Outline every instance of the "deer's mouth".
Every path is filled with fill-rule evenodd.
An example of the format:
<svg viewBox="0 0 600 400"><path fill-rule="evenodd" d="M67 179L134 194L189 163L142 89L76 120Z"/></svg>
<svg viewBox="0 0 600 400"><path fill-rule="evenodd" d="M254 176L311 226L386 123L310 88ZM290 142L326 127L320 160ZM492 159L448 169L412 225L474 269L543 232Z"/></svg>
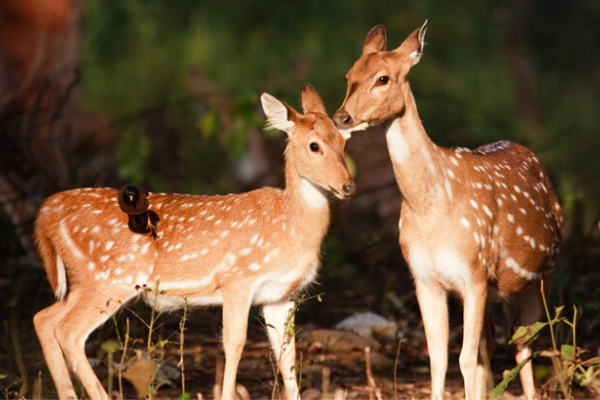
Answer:
<svg viewBox="0 0 600 400"><path fill-rule="evenodd" d="M345 129L339 129L339 131L346 140L350 138L350 137L353 132L366 130L368 127L372 125L370 122L365 121L358 124L351 128Z"/></svg>
<svg viewBox="0 0 600 400"><path fill-rule="evenodd" d="M356 188L355 184L352 180L350 182L343 185L341 189L341 191L337 190L330 186L329 188L329 192L331 193L337 198L341 200L346 200L350 198L355 194Z"/></svg>

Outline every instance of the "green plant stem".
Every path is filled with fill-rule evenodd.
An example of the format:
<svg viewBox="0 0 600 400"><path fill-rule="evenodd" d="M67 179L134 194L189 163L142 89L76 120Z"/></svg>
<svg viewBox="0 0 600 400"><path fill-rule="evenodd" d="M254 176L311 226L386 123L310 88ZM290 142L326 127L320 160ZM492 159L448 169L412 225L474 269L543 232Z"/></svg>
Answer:
<svg viewBox="0 0 600 400"><path fill-rule="evenodd" d="M572 326L573 336L573 346L575 350L576 353L577 351L576 338L576 334L577 314L577 309L576 305L573 305L574 312L573 315L573 322Z"/></svg>
<svg viewBox="0 0 600 400"><path fill-rule="evenodd" d="M124 399L123 395L122 376L123 366L125 362L125 359L128 347L130 327L130 323L129 318L126 318L126 326L125 341L124 343L122 356L120 361L118 374L119 390L120 400Z"/></svg>
<svg viewBox="0 0 600 400"><path fill-rule="evenodd" d="M188 305L188 301L186 297L184 299L184 314L179 324L180 334L180 362L179 362L181 370L182 392L182 398L184 398L186 392L185 389L185 376L184 357L183 353L184 343L184 336L185 326L187 319Z"/></svg>
<svg viewBox="0 0 600 400"><path fill-rule="evenodd" d="M545 296L544 289L544 281L543 278L540 282L540 289L546 315L550 326L550 333L554 351L557 351L556 341L554 335L554 321L551 319Z"/></svg>
<svg viewBox="0 0 600 400"><path fill-rule="evenodd" d="M123 347L123 343L121 338L121 334L118 326L118 322L117 313L114 313L112 316L113 323L115 327L116 335L117 333L117 338L119 343L119 347L121 348Z"/></svg>
<svg viewBox="0 0 600 400"><path fill-rule="evenodd" d="M114 355L112 351L108 353L108 376L107 391L110 397L112 397L113 382L114 376L113 357Z"/></svg>
<svg viewBox="0 0 600 400"><path fill-rule="evenodd" d="M150 322L149 323L149 328L148 337L147 350L149 354L151 350L153 328L155 320L155 315L156 309L155 307L157 303L158 293L158 281L155 288L154 302L152 306Z"/></svg>
<svg viewBox="0 0 600 400"><path fill-rule="evenodd" d="M571 398L569 387L565 387L565 375L562 366L561 362L557 358L556 354L561 354L558 351L554 334L554 326L556 321L553 319L551 319L544 291L544 282L545 281L541 280L540 287L541 294L545 310L549 325L550 332L554 353L554 354L551 358L553 366L559 382L560 390L566 398Z"/></svg>

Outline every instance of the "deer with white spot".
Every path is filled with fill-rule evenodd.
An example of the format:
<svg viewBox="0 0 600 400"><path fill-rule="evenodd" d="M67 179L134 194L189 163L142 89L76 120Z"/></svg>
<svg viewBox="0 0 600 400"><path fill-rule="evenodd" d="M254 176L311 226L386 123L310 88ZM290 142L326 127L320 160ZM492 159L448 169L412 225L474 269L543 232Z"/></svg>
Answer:
<svg viewBox="0 0 600 400"><path fill-rule="evenodd" d="M504 141L482 146L474 150L462 148L443 148L434 144L424 130L406 77L411 67L418 63L422 55L426 23L415 31L395 50L386 51L386 29L380 25L371 30L363 44L363 52L346 76L348 88L345 100L334 116L335 124L346 134L380 123L384 128L396 180L403 197L399 227L400 246L413 276L424 325L430 358L432 381L432 396L438 399L443 397L447 364L448 328L447 292L457 292L464 302L464 321L463 344L459 360L467 399L486 398L486 371L478 357L480 341L491 355L492 327L486 312L486 299L511 298L515 304L515 326L530 324L538 320L542 310L540 281L543 277L547 293L555 256L561 240L562 222L560 207L545 171L531 151L520 145ZM536 395L530 361L519 372L525 395L529 399ZM524 360L532 353L529 347L517 346L516 362Z"/></svg>
<svg viewBox="0 0 600 400"><path fill-rule="evenodd" d="M171 310L183 307L186 301L191 306L222 304L225 365L222 399L234 399L237 367L245 344L249 309L252 304L262 304L267 329L283 377L287 399L299 397L295 371L295 339L285 333L294 297L315 279L320 259L320 248L330 222L329 193L343 200L354 194L355 186L346 165L344 150L345 140L330 119L318 94L309 84L301 89L302 114L267 93L260 98L271 128L287 131L288 142L285 154L285 189L264 188L241 194L214 196L150 193L147 197L150 207L161 218L155 236L133 233L127 226L128 216L120 210L117 199L118 189L102 188L76 189L55 194L45 201L37 217L35 232L38 247L50 282L58 301L35 315L34 323L49 368L61 399L77 399L69 374L69 365L92 400L109 398L87 360L84 345L88 335L130 300L141 298L160 310Z"/></svg>

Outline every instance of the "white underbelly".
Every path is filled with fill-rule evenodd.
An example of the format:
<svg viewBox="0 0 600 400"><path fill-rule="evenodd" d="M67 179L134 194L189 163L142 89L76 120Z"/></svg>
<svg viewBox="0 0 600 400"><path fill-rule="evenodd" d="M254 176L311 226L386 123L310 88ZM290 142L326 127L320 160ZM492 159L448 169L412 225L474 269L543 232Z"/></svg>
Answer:
<svg viewBox="0 0 600 400"><path fill-rule="evenodd" d="M252 304L261 304L277 302L290 296L294 292L303 288L315 279L317 271L316 263L307 270L302 268L298 269L290 268L286 270L277 270L264 275L254 283L252 293Z"/></svg>
<svg viewBox="0 0 600 400"><path fill-rule="evenodd" d="M428 249L424 246L418 244L412 243L409 248L408 255L408 264L415 280L426 282L436 281L448 289L454 289L460 291L470 284L472 274L468 264L464 260L459 252L454 248L447 246L440 246L434 249Z"/></svg>

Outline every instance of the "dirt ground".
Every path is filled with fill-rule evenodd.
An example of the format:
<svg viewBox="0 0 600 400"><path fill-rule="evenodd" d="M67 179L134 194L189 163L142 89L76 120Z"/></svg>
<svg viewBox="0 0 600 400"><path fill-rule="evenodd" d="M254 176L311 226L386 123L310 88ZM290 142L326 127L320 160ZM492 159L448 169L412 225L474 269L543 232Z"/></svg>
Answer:
<svg viewBox="0 0 600 400"><path fill-rule="evenodd" d="M375 393L368 385L364 346L365 342L348 340L347 346L338 351L335 346L316 342L313 332L330 332L338 322L358 311L373 311L398 324L398 334L389 341L370 339L372 372L376 388L384 399L426 398L430 396L429 359L419 312L408 271L398 255L378 267L370 266L362 271L348 271L345 276L330 276L324 270L318 284L311 288L310 294L323 293L321 302L314 298L302 303L297 314L299 372L303 398L328 398L337 389L342 389L347 399L366 399ZM43 272L37 267L16 264L3 269L0 278L0 295L2 303L2 340L0 344L0 395L7 398L54 398L56 393L33 328L32 319L35 312L52 303L52 294ZM220 338L221 330L220 307L190 311L185 338L184 354L185 390L195 399L200 393L204 399L213 398L212 388L222 369L223 356ZM556 275L554 303L577 304L583 315L579 321L578 344L597 355L600 341L596 333L600 322L597 310L600 274L594 272L593 265L598 265L600 247L595 241L586 253L584 273L577 276L562 272ZM248 340L238 372L238 382L246 388L253 399L280 398L275 383L269 343L260 320L260 309L253 308L249 317ZM181 396L182 386L179 363L180 358L178 327L182 311L159 317L153 341L167 339L173 342L154 355L162 358L162 373L169 382L161 385L156 391L155 398L177 398ZM460 302L453 298L450 302L451 327L450 350L446 388L447 398L464 398L464 393L458 362L462 330ZM507 343L510 318L503 311L509 307L497 305L494 309L496 328L496 341L492 364L495 383L500 382L502 371L514 367L512 349ZM108 358L101 345L116 336L115 325L110 321L90 335L86 347L87 354L98 376L106 388L108 379ZM130 319L131 348L144 349L148 331L131 310L125 310L118 315L119 332L124 335L126 318ZM151 312L146 306L135 304L128 307L147 321ZM138 394L130 382L123 378L124 398L136 398ZM548 362L536 361L538 384L544 382L543 371L548 371ZM521 395L520 385L514 381L509 388L507 398ZM547 335L538 339L537 348L547 348L549 341ZM582 389L573 394L578 398L589 398L592 394ZM117 351L113 365L117 366L121 353ZM113 382L113 390L119 390L116 378ZM130 351L128 355L132 360L135 354Z"/></svg>

